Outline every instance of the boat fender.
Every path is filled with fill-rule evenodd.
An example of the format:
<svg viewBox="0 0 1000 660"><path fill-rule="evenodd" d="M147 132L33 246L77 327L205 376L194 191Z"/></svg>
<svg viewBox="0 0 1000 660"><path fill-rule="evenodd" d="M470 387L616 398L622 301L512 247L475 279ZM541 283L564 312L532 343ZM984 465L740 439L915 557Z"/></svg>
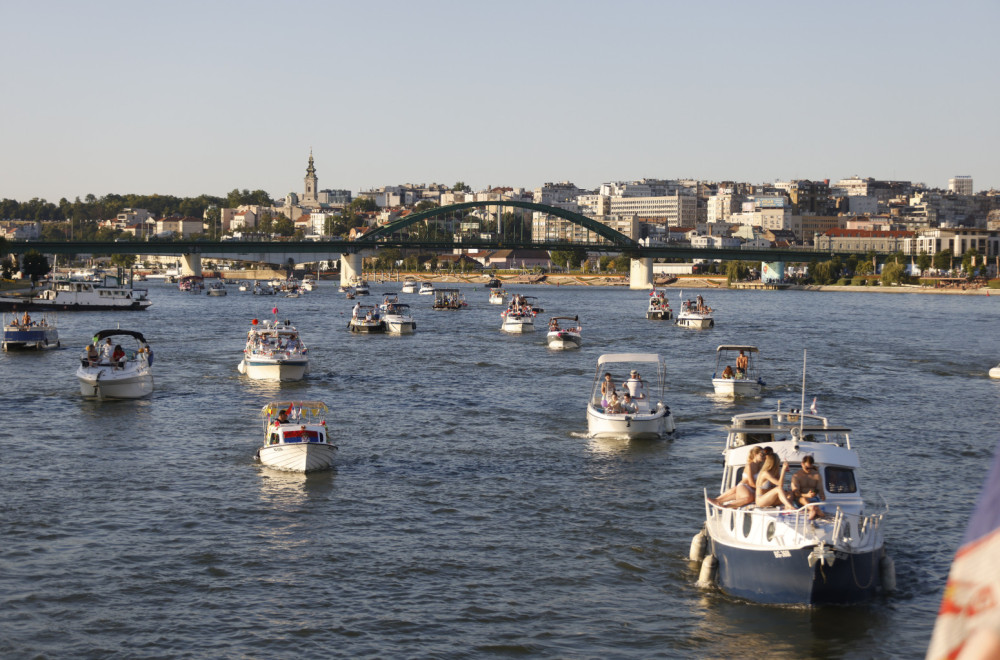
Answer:
<svg viewBox="0 0 1000 660"><path fill-rule="evenodd" d="M689 552L689 559L693 562L700 562L704 559L707 543L707 538L704 529L695 534L692 540Z"/></svg>
<svg viewBox="0 0 1000 660"><path fill-rule="evenodd" d="M704 588L711 587L714 581L718 561L712 554L707 554L702 561L697 586Z"/></svg>
<svg viewBox="0 0 1000 660"><path fill-rule="evenodd" d="M884 553L880 561L881 581L883 590L888 593L896 592L896 577L894 565L894 560L887 554Z"/></svg>

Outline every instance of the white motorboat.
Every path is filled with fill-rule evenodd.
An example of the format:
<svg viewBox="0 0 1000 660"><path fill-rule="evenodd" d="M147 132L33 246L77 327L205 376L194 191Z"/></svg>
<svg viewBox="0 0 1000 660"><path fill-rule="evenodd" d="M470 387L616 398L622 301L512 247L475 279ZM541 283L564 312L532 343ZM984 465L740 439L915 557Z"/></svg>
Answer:
<svg viewBox="0 0 1000 660"><path fill-rule="evenodd" d="M225 285L221 282L212 282L207 288L206 294L209 296L226 296L228 292L227 291Z"/></svg>
<svg viewBox="0 0 1000 660"><path fill-rule="evenodd" d="M253 295L275 295L275 291L273 287L268 283L260 283L254 280L252 291Z"/></svg>
<svg viewBox="0 0 1000 660"><path fill-rule="evenodd" d="M714 327L713 309L705 305L701 296L699 294L696 301L686 300L681 302L681 308L676 318L676 324L683 327L695 329L708 329Z"/></svg>
<svg viewBox="0 0 1000 660"><path fill-rule="evenodd" d="M2 351L27 350L42 350L60 347L56 315L52 313L43 313L32 318L28 312L21 314L3 315Z"/></svg>
<svg viewBox="0 0 1000 660"><path fill-rule="evenodd" d="M370 289L367 281L363 280L359 280L354 286L354 291L355 295L370 295Z"/></svg>
<svg viewBox="0 0 1000 660"><path fill-rule="evenodd" d="M511 298L507 308L501 313L502 321L501 330L510 333L524 333L535 331L534 318L542 309L537 307L537 298L533 296L526 296L514 294Z"/></svg>
<svg viewBox="0 0 1000 660"><path fill-rule="evenodd" d="M431 282L424 281L420 283L418 291L418 295L434 295L434 288Z"/></svg>
<svg viewBox="0 0 1000 660"><path fill-rule="evenodd" d="M598 360L593 389L587 407L588 435L592 438L617 439L657 439L673 435L676 430L674 418L670 410L663 401L666 374L664 364L659 355L642 353L602 354ZM655 380L648 383L642 377L640 370L655 371ZM632 400L630 404L623 403L624 391L628 391ZM623 383L617 383L616 378L626 377Z"/></svg>
<svg viewBox="0 0 1000 660"><path fill-rule="evenodd" d="M1000 364L998 364L998 365L989 370L989 376L992 378L1000 378Z"/></svg>
<svg viewBox="0 0 1000 660"><path fill-rule="evenodd" d="M733 596L763 603L809 605L858 602L895 587L895 575L892 561L885 552L882 526L887 509L883 502L872 509L863 500L858 475L860 459L852 446L849 429L830 425L826 417L794 411L782 412L780 402L776 411L736 414L727 430L720 494L711 499L705 492L706 525L692 540L690 559L701 562L700 586L716 585ZM785 494L791 508L785 508L779 500L776 506L740 505L738 484L755 448L770 448L778 461L796 472L804 457L811 454L818 469L817 494L810 499ZM822 508L809 513L815 505Z"/></svg>
<svg viewBox="0 0 1000 660"><path fill-rule="evenodd" d="M382 315L386 331L391 334L412 334L416 328L416 324L411 314L409 304L401 303L394 300L385 302L381 305Z"/></svg>
<svg viewBox="0 0 1000 660"><path fill-rule="evenodd" d="M178 289L183 292L196 293L200 293L204 288L204 278L200 275L186 275L179 278L178 283Z"/></svg>
<svg viewBox="0 0 1000 660"><path fill-rule="evenodd" d="M53 281L51 286L36 294L0 296L0 310L8 311L43 310L73 311L128 310L144 310L152 304L148 299L148 289L133 287L131 279L126 277L123 269L119 269L117 276L105 275L102 282L78 281L63 279Z"/></svg>
<svg viewBox="0 0 1000 660"><path fill-rule="evenodd" d="M414 279L408 278L404 280L401 290L401 293L408 294L416 294L418 290L418 282Z"/></svg>
<svg viewBox="0 0 1000 660"><path fill-rule="evenodd" d="M238 371L252 379L285 382L301 381L309 371L309 361L307 349L300 337L297 329L287 320L281 321L277 320L277 311L275 307L275 319L261 322L256 319L252 319L242 359L238 366Z"/></svg>
<svg viewBox="0 0 1000 660"><path fill-rule="evenodd" d="M432 309L459 310L468 306L461 291L456 288L442 288L433 290L434 298Z"/></svg>
<svg viewBox="0 0 1000 660"><path fill-rule="evenodd" d="M246 292L250 290L251 286L247 281L243 280L244 281L240 281L238 288L239 292Z"/></svg>
<svg viewBox="0 0 1000 660"><path fill-rule="evenodd" d="M673 313L666 296L665 291L654 289L649 294L649 300L646 313L646 318L652 320L671 320L673 317Z"/></svg>
<svg viewBox="0 0 1000 660"><path fill-rule="evenodd" d="M546 339L549 348L556 350L574 349L580 347L582 342L582 328L577 316L572 317L552 317L549 322Z"/></svg>
<svg viewBox="0 0 1000 660"><path fill-rule="evenodd" d="M272 401L263 407L260 414L263 422L264 444L257 451L256 458L265 466L276 469L297 472L310 472L332 468L337 447L330 442L325 416L329 409L324 403L316 401Z"/></svg>
<svg viewBox="0 0 1000 660"><path fill-rule="evenodd" d="M317 281L309 277L304 276L301 282L301 288L305 291L310 292L314 290L317 285Z"/></svg>
<svg viewBox="0 0 1000 660"><path fill-rule="evenodd" d="M136 331L111 329L99 331L80 357L80 365L76 373L82 395L89 398L108 399L135 399L149 396L153 390L153 377L151 369L153 362L153 353L143 335Z"/></svg>
<svg viewBox="0 0 1000 660"><path fill-rule="evenodd" d="M759 397L765 383L760 375L758 361L759 351L756 346L744 345L719 345L717 349L717 363L712 379L715 394L720 395L739 397Z"/></svg>
<svg viewBox="0 0 1000 660"><path fill-rule="evenodd" d="M382 333L386 332L386 325L382 317L379 307L372 305L364 305L359 302L354 307L352 311L352 315L347 325L348 329L352 332L359 333Z"/></svg>
<svg viewBox="0 0 1000 660"><path fill-rule="evenodd" d="M492 304L502 305L507 303L507 292L501 288L494 288L490 290L489 299L489 303Z"/></svg>

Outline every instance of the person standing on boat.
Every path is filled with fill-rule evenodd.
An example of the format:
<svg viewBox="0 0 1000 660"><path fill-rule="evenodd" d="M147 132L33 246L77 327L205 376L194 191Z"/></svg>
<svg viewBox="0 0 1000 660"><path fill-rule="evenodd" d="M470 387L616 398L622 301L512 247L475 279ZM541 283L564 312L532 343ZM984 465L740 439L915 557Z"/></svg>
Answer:
<svg viewBox="0 0 1000 660"><path fill-rule="evenodd" d="M746 372L748 368L748 357L745 355L744 350L740 349L736 362L737 370L741 371Z"/></svg>
<svg viewBox="0 0 1000 660"><path fill-rule="evenodd" d="M100 351L100 358L101 362L107 363L111 363L111 357L113 353L113 348L110 336L106 340L105 344L102 345Z"/></svg>
<svg viewBox="0 0 1000 660"><path fill-rule="evenodd" d="M637 370L634 369L630 371L630 378L623 383L623 388L629 391L633 398L638 399L646 399L645 387L645 383L641 378Z"/></svg>
<svg viewBox="0 0 1000 660"><path fill-rule="evenodd" d="M279 411L277 416L275 420L275 425L287 424L290 423L288 418L288 414L287 410L283 409Z"/></svg>
<svg viewBox="0 0 1000 660"><path fill-rule="evenodd" d="M616 390L611 373L606 373L603 381L601 387L602 400L601 405L605 408L609 406L611 395L616 394Z"/></svg>

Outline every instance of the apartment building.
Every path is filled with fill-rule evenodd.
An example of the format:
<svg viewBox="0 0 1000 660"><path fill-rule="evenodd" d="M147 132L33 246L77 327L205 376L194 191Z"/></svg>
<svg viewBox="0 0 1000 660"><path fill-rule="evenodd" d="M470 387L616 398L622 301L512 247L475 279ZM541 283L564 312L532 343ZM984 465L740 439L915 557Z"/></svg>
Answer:
<svg viewBox="0 0 1000 660"><path fill-rule="evenodd" d="M697 200L695 196L678 192L674 194L649 197L610 197L609 204L610 214L618 216L636 216L647 221L660 222L671 227L697 224Z"/></svg>

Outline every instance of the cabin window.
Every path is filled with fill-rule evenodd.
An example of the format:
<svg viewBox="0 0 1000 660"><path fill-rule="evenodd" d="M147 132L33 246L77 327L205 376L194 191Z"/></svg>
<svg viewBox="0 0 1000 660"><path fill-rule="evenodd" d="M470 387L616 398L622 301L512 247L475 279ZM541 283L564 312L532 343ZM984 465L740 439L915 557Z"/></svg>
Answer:
<svg viewBox="0 0 1000 660"><path fill-rule="evenodd" d="M839 493L853 493L857 492L857 488L853 470L849 468L837 467L828 467L825 468L826 478L826 491L832 494Z"/></svg>
<svg viewBox="0 0 1000 660"><path fill-rule="evenodd" d="M274 444L278 443L278 436L276 433L272 433L270 437L270 444Z"/></svg>
<svg viewBox="0 0 1000 660"><path fill-rule="evenodd" d="M766 530L766 538L768 542L773 541L775 534L775 523L772 521L768 523Z"/></svg>
<svg viewBox="0 0 1000 660"><path fill-rule="evenodd" d="M743 513L743 533L744 537L748 537L751 531L753 522L753 517L748 513Z"/></svg>

